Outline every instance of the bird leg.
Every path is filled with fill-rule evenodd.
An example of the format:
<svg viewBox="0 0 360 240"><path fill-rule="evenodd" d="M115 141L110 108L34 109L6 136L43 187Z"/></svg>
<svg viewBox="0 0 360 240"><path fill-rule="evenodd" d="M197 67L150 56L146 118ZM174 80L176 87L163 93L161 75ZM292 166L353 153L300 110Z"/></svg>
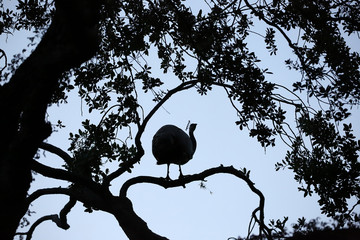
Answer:
<svg viewBox="0 0 360 240"><path fill-rule="evenodd" d="M171 180L169 176L169 168L170 164L167 164L167 173L166 180Z"/></svg>
<svg viewBox="0 0 360 240"><path fill-rule="evenodd" d="M181 166L179 163L179 170L180 172L179 179L185 178L184 177L181 170ZM182 184L183 188L186 188L185 183Z"/></svg>
<svg viewBox="0 0 360 240"><path fill-rule="evenodd" d="M184 177L182 173L181 166L180 164L179 166L179 170L180 174L179 175L179 179Z"/></svg>

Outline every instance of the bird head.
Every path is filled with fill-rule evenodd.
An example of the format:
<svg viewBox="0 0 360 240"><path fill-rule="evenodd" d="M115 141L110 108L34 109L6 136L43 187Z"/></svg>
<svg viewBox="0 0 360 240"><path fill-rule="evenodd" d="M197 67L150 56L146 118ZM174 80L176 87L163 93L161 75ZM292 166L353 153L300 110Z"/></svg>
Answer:
<svg viewBox="0 0 360 240"><path fill-rule="evenodd" d="M189 128L189 132L193 132L196 128L197 124L195 123L191 123L193 124L190 124Z"/></svg>

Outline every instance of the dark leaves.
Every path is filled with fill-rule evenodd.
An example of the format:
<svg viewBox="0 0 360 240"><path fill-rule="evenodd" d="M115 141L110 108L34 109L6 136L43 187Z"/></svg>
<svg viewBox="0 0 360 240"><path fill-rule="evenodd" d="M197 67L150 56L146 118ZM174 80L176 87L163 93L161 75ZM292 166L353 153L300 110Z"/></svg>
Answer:
<svg viewBox="0 0 360 240"><path fill-rule="evenodd" d="M304 196L311 195L315 191L320 197L319 203L323 212L329 216L335 217L337 213L345 214L348 209L347 201L352 196L358 196L360 192L360 164L358 161L360 146L353 133L351 124L344 124L343 129L343 134L339 133L333 124L329 123L328 119L320 110L313 118L301 117L299 121L299 127L304 133L310 137L312 145L311 151L305 148L303 140L299 137L293 143L292 150L287 152L285 159L281 162L276 164L276 170L287 166L295 172L295 180L302 184L299 190L304 192Z"/></svg>
<svg viewBox="0 0 360 240"><path fill-rule="evenodd" d="M275 32L273 28L267 28L266 31L265 39L264 40L267 46L266 47L269 51L271 56L272 54L276 55L277 50L278 50L276 45L275 42Z"/></svg>

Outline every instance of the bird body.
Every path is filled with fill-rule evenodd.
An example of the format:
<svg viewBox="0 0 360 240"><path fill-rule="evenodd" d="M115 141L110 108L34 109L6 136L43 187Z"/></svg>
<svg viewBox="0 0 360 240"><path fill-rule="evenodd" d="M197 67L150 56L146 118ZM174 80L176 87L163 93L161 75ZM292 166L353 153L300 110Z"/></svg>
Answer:
<svg viewBox="0 0 360 240"><path fill-rule="evenodd" d="M169 166L171 163L179 165L180 176L182 176L181 168L180 166L187 163L192 158L194 153L196 149L196 141L193 133L196 127L196 124L191 124L189 128L189 135L179 128L173 125L165 125L158 130L155 134L152 141L152 150L153 154L157 161L157 164L167 164L168 166L167 178L169 178Z"/></svg>

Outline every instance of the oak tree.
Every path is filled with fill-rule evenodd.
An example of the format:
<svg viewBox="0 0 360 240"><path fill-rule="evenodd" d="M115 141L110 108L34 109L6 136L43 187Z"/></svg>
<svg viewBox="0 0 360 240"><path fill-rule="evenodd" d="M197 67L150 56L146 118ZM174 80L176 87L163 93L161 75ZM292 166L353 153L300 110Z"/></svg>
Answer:
<svg viewBox="0 0 360 240"><path fill-rule="evenodd" d="M0 129L0 231L3 239L13 239L18 227L33 201L45 195L60 194L69 196L69 201L58 214L44 216L33 223L25 234L29 240L36 226L49 219L64 229L68 229L67 215L76 202L83 203L87 211L102 211L113 214L129 239L167 239L152 231L134 210L126 192L132 185L145 182L168 188L185 185L219 173L232 175L245 181L253 192L259 196L259 207L254 210L253 217L264 237L271 239L278 226L264 222L264 196L251 180L248 169L236 169L230 166L220 166L174 180L148 176L130 177L122 186L118 196L108 189L113 181L136 166L144 156L142 137L149 121L163 104L179 92L195 89L203 96L215 88L224 88L239 118L235 123L241 131L246 131L264 147L276 147L276 141L283 140L288 146L288 153L276 165L277 169L287 168L294 172L300 190L306 196L315 193L320 197L319 204L323 213L337 220L340 227L355 223L359 218L348 200L360 198L360 164L358 160L360 142L355 135L351 121L351 112L357 110L360 98L360 55L349 46L348 37L358 38L360 22L360 5L358 1L326 0L278 0L270 1L228 0L204 1L204 8L198 11L192 10L190 1L172 0L18 0L15 8L8 6L6 1L0 3L0 34L5 36L18 31L30 31L33 35L30 44L35 48L25 60L18 54L12 58L1 48ZM50 123L46 118L48 106L65 103L69 94L76 91L89 110L103 115L97 123L86 120L79 131L70 135L69 149L62 149L45 141L54 130L61 131L62 123ZM267 79L272 70L259 68L258 49L250 49L247 40L252 33L262 36L269 56L276 55L279 48L288 48L294 54L283 62L289 69L299 72L301 77L291 81L291 88ZM34 172L50 178L68 181L68 187L38 189L28 193ZM40 149L56 154L65 161L63 168L53 168L37 161ZM154 108L144 114L138 95L139 91L154 95ZM156 76L146 60L154 51L160 63L161 76ZM178 79L178 85L169 91L164 86L168 75ZM107 162L118 162L118 169L107 169ZM127 132L130 128L132 135L119 139L118 132ZM266 28L261 33L256 27L260 24ZM279 39L285 40L286 45L277 45ZM125 140L132 136L131 144Z"/></svg>

